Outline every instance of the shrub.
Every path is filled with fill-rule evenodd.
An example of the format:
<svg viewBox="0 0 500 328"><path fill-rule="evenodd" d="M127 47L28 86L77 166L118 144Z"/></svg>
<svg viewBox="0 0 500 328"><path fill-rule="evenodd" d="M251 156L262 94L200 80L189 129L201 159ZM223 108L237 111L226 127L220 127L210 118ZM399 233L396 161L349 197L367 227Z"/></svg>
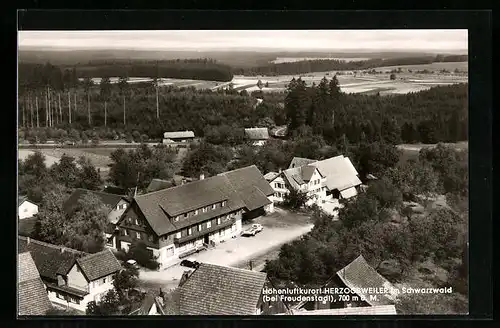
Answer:
<svg viewBox="0 0 500 328"><path fill-rule="evenodd" d="M134 259L140 265L144 267L149 269L156 270L159 268L159 264L151 251L147 249L146 245L142 241L137 241L132 243L126 256L130 259Z"/></svg>

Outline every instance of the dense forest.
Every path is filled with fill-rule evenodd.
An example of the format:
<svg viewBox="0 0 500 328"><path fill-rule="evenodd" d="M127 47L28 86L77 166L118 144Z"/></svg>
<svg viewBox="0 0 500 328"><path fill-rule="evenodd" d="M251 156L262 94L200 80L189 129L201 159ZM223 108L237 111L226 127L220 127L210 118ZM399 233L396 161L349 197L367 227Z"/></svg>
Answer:
<svg viewBox="0 0 500 328"><path fill-rule="evenodd" d="M53 80L57 83L58 76L62 76L64 71L68 70L73 72L74 76L78 78L129 77L135 77L154 78L156 77L201 80L220 81L226 82L232 80L233 75L229 66L215 62L215 60L204 58L202 59L182 59L164 61L130 60L111 60L91 61L87 63L60 67L49 64L44 65L28 63L19 63L18 77L21 84L28 84L40 79L39 71L48 70L52 71L53 76Z"/></svg>
<svg viewBox="0 0 500 328"><path fill-rule="evenodd" d="M435 56L411 57L401 58L373 59L358 61L332 60L328 59L314 60L305 60L293 62L279 63L271 63L259 66L247 68L237 68L233 69L234 75L245 75L249 76L262 75L270 76L281 75L303 74L313 72L319 72L337 70L337 71L352 70L363 70L389 66L415 65L428 64L439 62L461 62L469 60L467 55L439 55Z"/></svg>
<svg viewBox="0 0 500 328"><path fill-rule="evenodd" d="M286 93L251 93L232 89L213 91L157 85L156 80L146 83L129 84L127 78L121 78L118 84L111 84L109 78L103 78L97 86L88 77L79 83L77 69L62 70L58 67L49 64L42 66L33 65L29 82L20 81L19 92L19 124L26 138L38 128L48 127L62 129L69 135L71 130L103 130L103 139L114 130L114 135L137 133L159 139L164 131L193 130L197 136L211 135L219 139L231 141L231 133L241 133L242 127L265 126L269 128L287 124L291 135L307 133L323 136L328 143L335 143L340 137L354 143L364 140L369 142L382 140L392 144L421 142L425 143L467 141L467 83L434 87L427 91L391 96L345 94L340 91L336 76L330 80L325 78L317 85L308 86L299 78L290 82ZM255 97L261 97L264 101L257 105Z"/></svg>

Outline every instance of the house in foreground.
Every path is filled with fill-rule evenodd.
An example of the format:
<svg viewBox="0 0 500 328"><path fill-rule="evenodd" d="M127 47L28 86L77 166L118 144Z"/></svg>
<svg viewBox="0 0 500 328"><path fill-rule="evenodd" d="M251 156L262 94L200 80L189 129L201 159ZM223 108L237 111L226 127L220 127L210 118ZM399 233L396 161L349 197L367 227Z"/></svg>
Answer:
<svg viewBox="0 0 500 328"><path fill-rule="evenodd" d="M292 309L286 314L291 315L332 315L336 316L365 315L397 315L396 309L394 305L380 305L376 306L372 306L352 307L332 309L310 310L299 309L299 310Z"/></svg>
<svg viewBox="0 0 500 328"><path fill-rule="evenodd" d="M99 302L103 295L113 288L113 278L114 274L121 270L121 265L113 254L109 249L93 254L89 254L61 246L59 246L19 236L18 239L18 254L29 252L31 255L45 287L51 302L85 312L88 302L93 301Z"/></svg>
<svg viewBox="0 0 500 328"><path fill-rule="evenodd" d="M77 188L65 202L63 205L63 210L70 216L76 208L80 200L86 195L93 195L96 197L106 206L107 210L108 224L105 231L107 240L106 246L111 248L116 249L116 223L129 205L129 201L125 196L90 190Z"/></svg>
<svg viewBox="0 0 500 328"><path fill-rule="evenodd" d="M341 201L349 199L356 196L359 188L362 184L357 171L352 164L348 157L338 156L319 161L297 157L292 160L288 169L278 172L270 172L266 174L267 180L271 185L275 192L272 199L274 203L279 203L283 202L287 193L292 189L298 190L306 193L309 197L306 206L316 204L321 207L326 211L334 215L338 214L338 210L341 206Z"/></svg>
<svg viewBox="0 0 500 328"><path fill-rule="evenodd" d="M254 127L256 128L245 128L244 131L246 138L252 142L252 145L257 146L262 146L268 141L269 137L269 135L268 128L260 128Z"/></svg>
<svg viewBox="0 0 500 328"><path fill-rule="evenodd" d="M274 210L273 203L269 198L274 192L255 165L228 172L182 185L145 194L136 196L130 205L117 223L119 234L117 238L117 245L119 249L128 250L132 242L139 240L145 243L162 267L175 263L181 258L191 254L197 250L239 236L242 229L242 220L250 219Z"/></svg>
<svg viewBox="0 0 500 328"><path fill-rule="evenodd" d="M315 310L319 310L345 308L369 307L394 305L396 296L394 286L369 265L362 255L360 255L345 267L340 270L323 285L322 288L348 288L356 293L349 295L348 299L344 298L346 293L339 294L334 302L312 301L299 303L294 309L302 309L310 311Z"/></svg>
<svg viewBox="0 0 500 328"><path fill-rule="evenodd" d="M182 143L189 142L194 140L195 136L194 132L186 130L187 131L181 131L165 132L164 135L163 144L176 143Z"/></svg>
<svg viewBox="0 0 500 328"><path fill-rule="evenodd" d="M29 218L31 218L37 214L38 214L38 205L33 202L32 202L25 196L18 196L18 219L21 220Z"/></svg>
<svg viewBox="0 0 500 328"><path fill-rule="evenodd" d="M198 268L193 271L186 278L182 280L178 290L179 296L179 310L181 315L245 315L274 314L286 312L287 308L279 299L275 301L264 301L263 295L263 288L272 287L266 273L230 267L221 266L205 263L201 263Z"/></svg>
<svg viewBox="0 0 500 328"><path fill-rule="evenodd" d="M45 315L52 307L52 305L45 290L45 286L41 279L36 266L29 252L18 253L18 315L23 316L32 316Z"/></svg>

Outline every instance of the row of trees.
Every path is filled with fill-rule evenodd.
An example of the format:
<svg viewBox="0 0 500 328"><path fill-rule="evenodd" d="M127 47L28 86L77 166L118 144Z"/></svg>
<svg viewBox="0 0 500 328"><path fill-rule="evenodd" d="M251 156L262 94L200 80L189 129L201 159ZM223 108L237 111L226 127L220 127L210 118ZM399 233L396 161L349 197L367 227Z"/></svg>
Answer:
<svg viewBox="0 0 500 328"><path fill-rule="evenodd" d="M372 59L356 61L348 61L336 59L301 60L301 61L278 63L271 63L255 67L243 68L236 68L233 70L235 75L246 75L250 76L261 75L273 76L278 75L286 75L303 74L313 72L334 71L357 70L363 70L380 67L392 66L413 65L430 64L436 62L461 62L468 61L468 55L438 55L436 56L408 57L380 59Z"/></svg>
<svg viewBox="0 0 500 328"><path fill-rule="evenodd" d="M386 97L340 93L336 77L328 81L325 77L318 86L314 85L307 87L302 79L292 80L288 87L288 92L285 99L285 111L288 123L289 134L296 134L307 128L314 134L321 135L329 142L334 142L345 135L350 142L356 143L360 141L383 141L391 144L420 142L427 143L462 141L468 139L467 84L462 84L436 87L429 90L416 93Z"/></svg>

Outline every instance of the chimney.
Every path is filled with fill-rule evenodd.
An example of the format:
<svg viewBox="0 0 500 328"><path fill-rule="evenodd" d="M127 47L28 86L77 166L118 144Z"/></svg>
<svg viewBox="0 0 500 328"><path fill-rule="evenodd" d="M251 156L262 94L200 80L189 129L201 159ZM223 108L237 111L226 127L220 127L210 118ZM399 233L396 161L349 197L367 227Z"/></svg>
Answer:
<svg viewBox="0 0 500 328"><path fill-rule="evenodd" d="M200 175L199 180L204 180L205 176L203 173L201 174Z"/></svg>
<svg viewBox="0 0 500 328"><path fill-rule="evenodd" d="M27 237L27 244L30 244L30 237Z"/></svg>

